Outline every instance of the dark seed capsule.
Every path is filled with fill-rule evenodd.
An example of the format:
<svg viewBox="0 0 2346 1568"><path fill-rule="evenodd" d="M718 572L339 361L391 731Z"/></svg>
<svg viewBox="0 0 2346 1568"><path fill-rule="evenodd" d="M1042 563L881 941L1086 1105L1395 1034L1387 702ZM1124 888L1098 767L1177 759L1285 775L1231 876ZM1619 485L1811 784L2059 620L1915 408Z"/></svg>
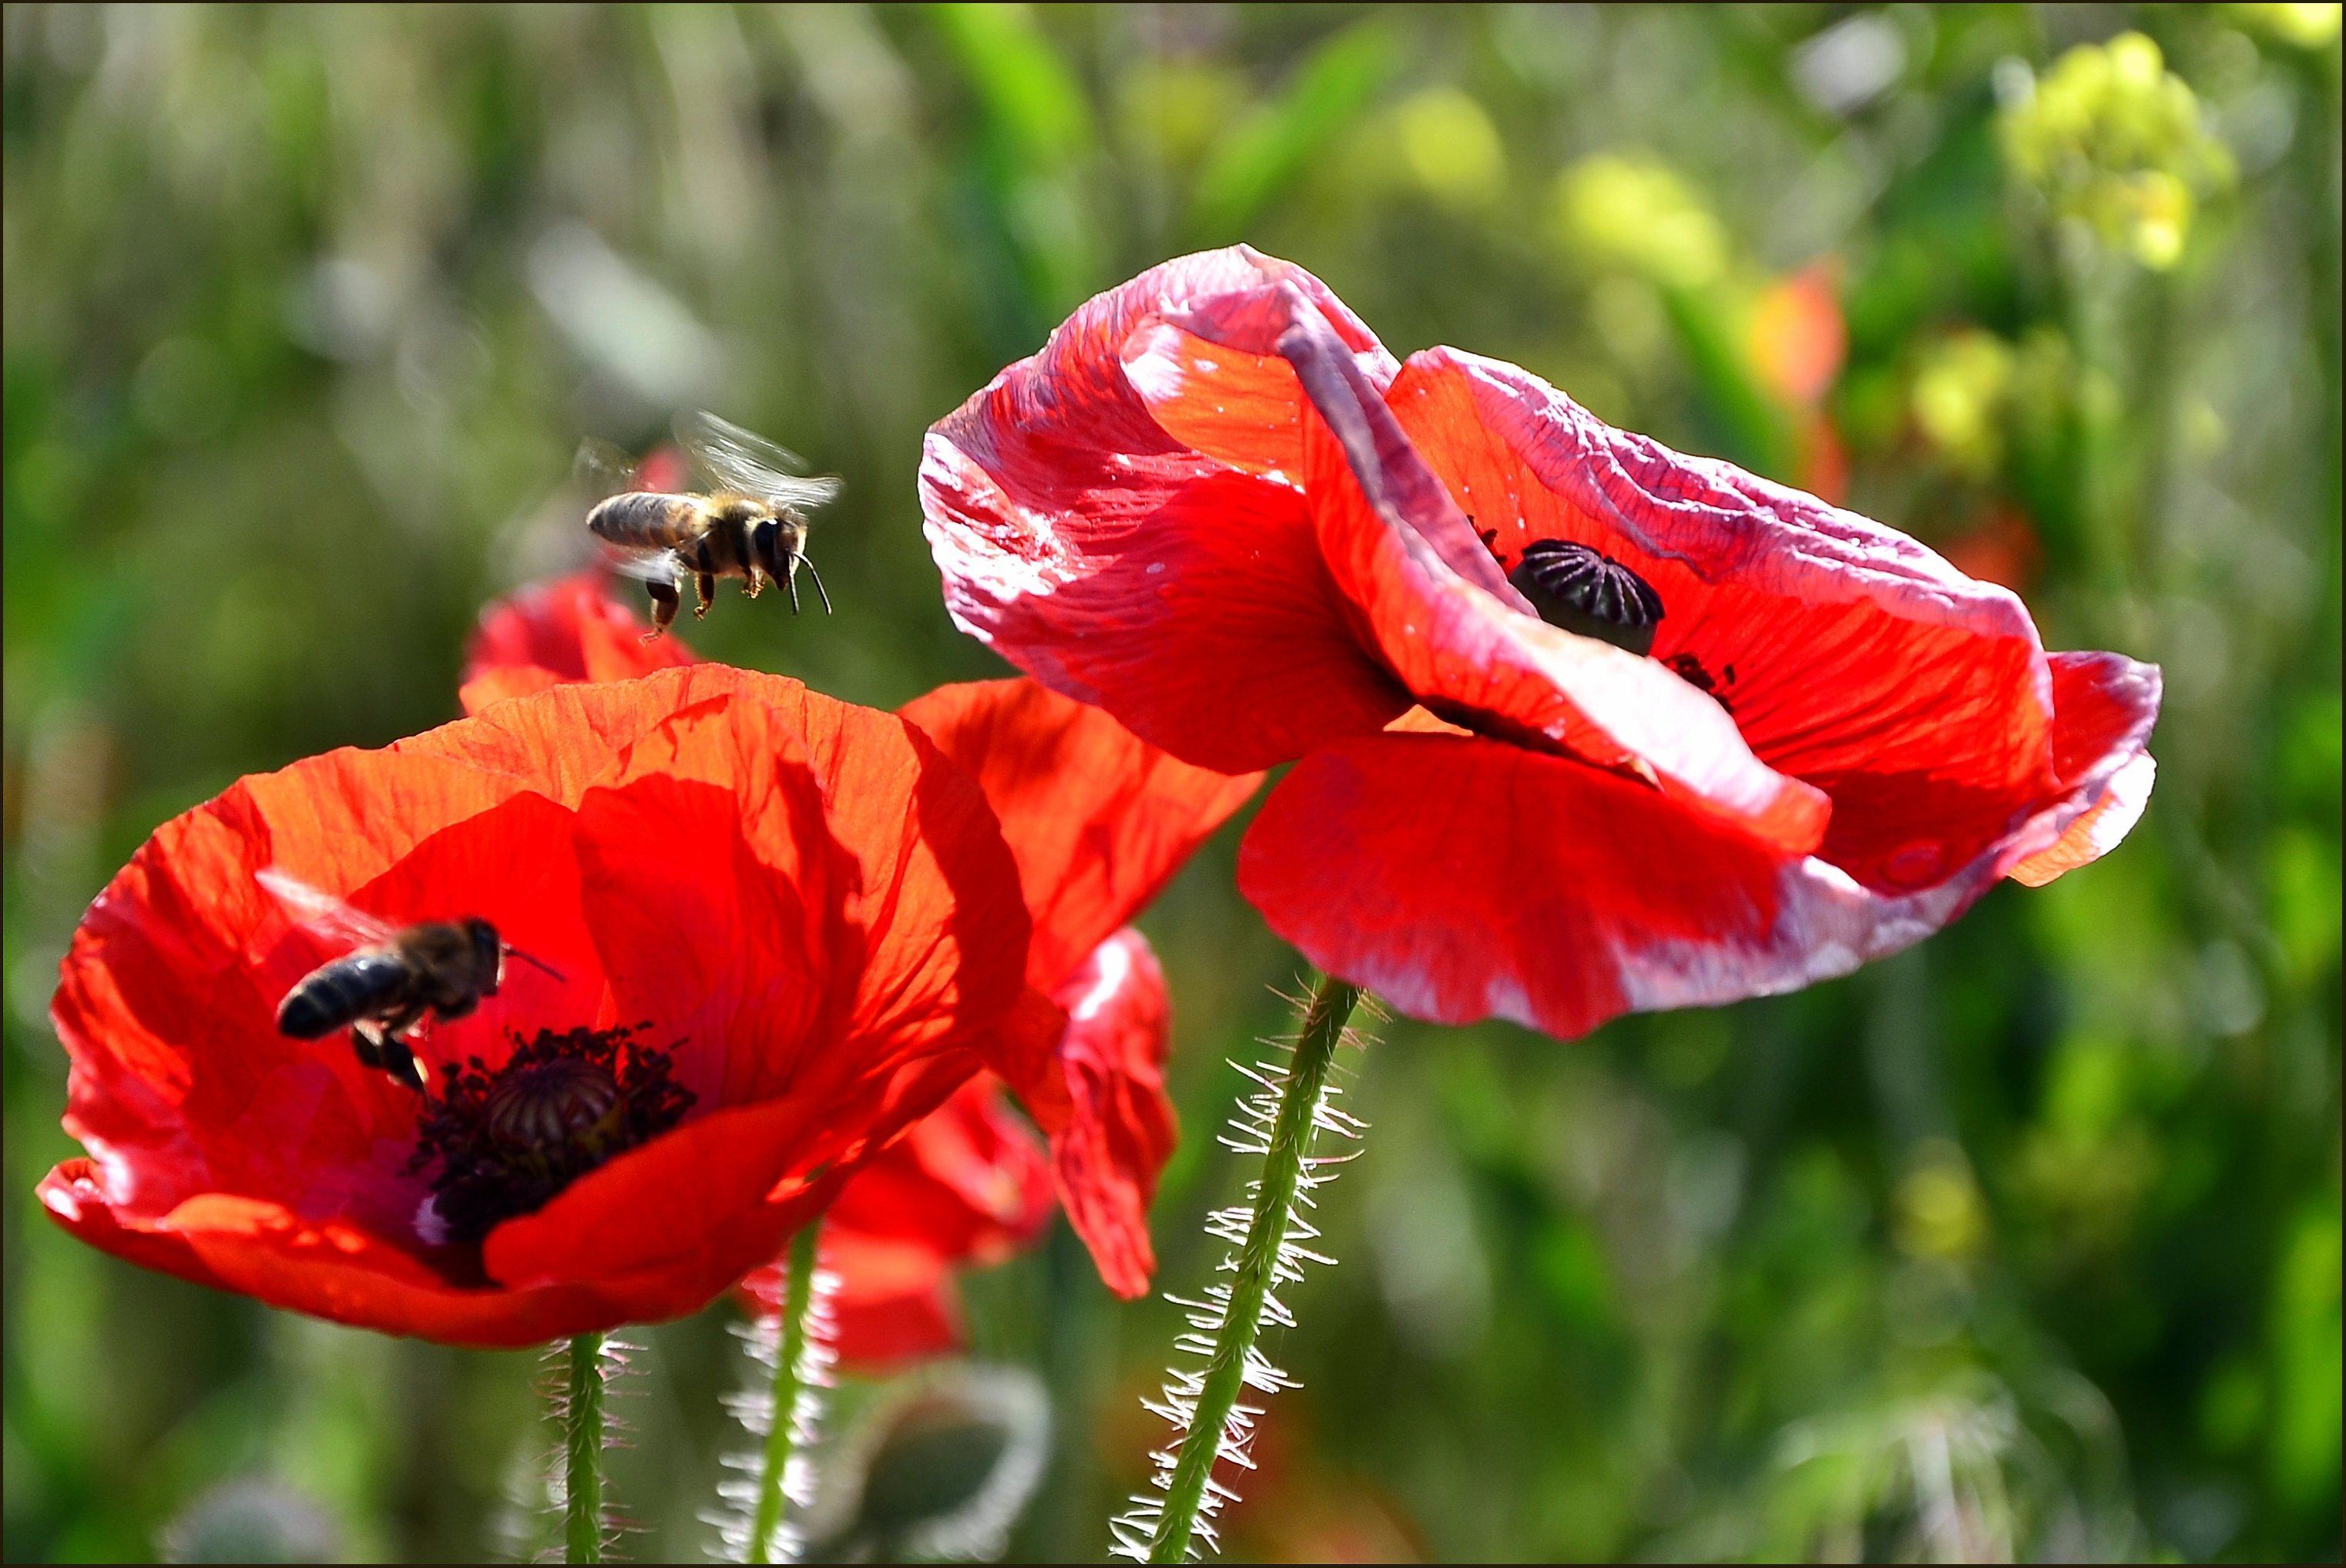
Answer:
<svg viewBox="0 0 2346 1568"><path fill-rule="evenodd" d="M493 1137L513 1148L544 1152L597 1142L612 1130L606 1126L620 1099L618 1087L609 1070L597 1063L572 1058L556 1058L508 1076L489 1093L484 1108L485 1126Z"/></svg>
<svg viewBox="0 0 2346 1568"><path fill-rule="evenodd" d="M1509 580L1548 624L1576 634L1600 639L1641 656L1650 653L1664 610L1659 594L1634 570L1586 545L1560 540L1539 540L1527 545Z"/></svg>

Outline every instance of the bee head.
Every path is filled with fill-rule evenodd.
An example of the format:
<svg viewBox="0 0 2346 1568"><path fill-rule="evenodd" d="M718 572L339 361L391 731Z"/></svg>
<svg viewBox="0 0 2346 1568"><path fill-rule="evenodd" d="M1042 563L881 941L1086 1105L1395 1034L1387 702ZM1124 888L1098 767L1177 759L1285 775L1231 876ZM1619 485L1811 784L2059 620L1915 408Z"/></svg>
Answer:
<svg viewBox="0 0 2346 1568"><path fill-rule="evenodd" d="M804 536L804 526L780 515L770 515L752 525L750 536L750 552L752 560L768 577L778 580L787 580L789 558L797 555Z"/></svg>
<svg viewBox="0 0 2346 1568"><path fill-rule="evenodd" d="M483 919L472 917L463 922L473 953L475 973L486 977L481 987L484 995L495 995L501 980L504 945L494 925Z"/></svg>

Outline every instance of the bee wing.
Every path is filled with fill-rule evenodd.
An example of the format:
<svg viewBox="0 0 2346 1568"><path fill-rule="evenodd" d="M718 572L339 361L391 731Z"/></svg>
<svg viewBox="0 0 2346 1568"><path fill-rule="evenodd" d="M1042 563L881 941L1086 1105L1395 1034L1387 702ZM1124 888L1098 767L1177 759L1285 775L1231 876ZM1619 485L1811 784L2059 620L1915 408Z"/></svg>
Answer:
<svg viewBox="0 0 2346 1568"><path fill-rule="evenodd" d="M675 424L677 437L696 467L712 483L713 487L796 509L811 508L837 498L842 484L836 477L803 477L804 460L777 444L705 411L694 410L678 415Z"/></svg>
<svg viewBox="0 0 2346 1568"><path fill-rule="evenodd" d="M255 872L256 881L302 924L321 933L361 946L369 946L386 942L397 935L397 928L375 917L366 914L273 866Z"/></svg>
<svg viewBox="0 0 2346 1568"><path fill-rule="evenodd" d="M674 551L666 549L648 551L606 550L604 559L609 568L619 575L639 581L667 584L677 583L688 572Z"/></svg>
<svg viewBox="0 0 2346 1568"><path fill-rule="evenodd" d="M596 501L636 488L633 480L637 461L614 443L589 436L581 441L574 461L574 481Z"/></svg>

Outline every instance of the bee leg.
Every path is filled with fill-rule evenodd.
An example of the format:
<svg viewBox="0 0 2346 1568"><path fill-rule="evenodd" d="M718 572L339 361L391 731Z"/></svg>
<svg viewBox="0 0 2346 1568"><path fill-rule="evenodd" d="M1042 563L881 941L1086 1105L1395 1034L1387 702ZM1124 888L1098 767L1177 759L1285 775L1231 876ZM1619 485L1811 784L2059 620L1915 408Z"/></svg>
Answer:
<svg viewBox="0 0 2346 1568"><path fill-rule="evenodd" d="M405 1036L423 1022L430 1004L418 1003L407 1005L381 1022L380 1054L383 1070L400 1085L422 1093L429 1074L414 1054Z"/></svg>
<svg viewBox="0 0 2346 1568"><path fill-rule="evenodd" d="M704 618L716 591L714 574L702 570L695 575L696 600L696 620Z"/></svg>
<svg viewBox="0 0 2346 1568"><path fill-rule="evenodd" d="M382 1070L385 1064L382 1050L382 1041L372 1024L361 1022L352 1027L352 1041L353 1054L362 1066L373 1070Z"/></svg>
<svg viewBox="0 0 2346 1568"><path fill-rule="evenodd" d="M385 1040L383 1068L392 1079L402 1086L417 1093L424 1092L427 1082L426 1071L406 1043L394 1036Z"/></svg>
<svg viewBox="0 0 2346 1568"><path fill-rule="evenodd" d="M765 584L765 576L760 567L753 562L748 568L745 576L744 597L754 599L760 596Z"/></svg>
<svg viewBox="0 0 2346 1568"><path fill-rule="evenodd" d="M653 629L641 639L647 642L658 639L670 627L680 604L680 596L676 582L653 580L646 584L651 605Z"/></svg>

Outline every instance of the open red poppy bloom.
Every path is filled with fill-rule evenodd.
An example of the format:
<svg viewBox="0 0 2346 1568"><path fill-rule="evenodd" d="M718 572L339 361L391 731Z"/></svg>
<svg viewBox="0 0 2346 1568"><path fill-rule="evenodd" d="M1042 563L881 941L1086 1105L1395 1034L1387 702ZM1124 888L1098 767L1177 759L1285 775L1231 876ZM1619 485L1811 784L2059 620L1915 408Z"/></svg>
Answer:
<svg viewBox="0 0 2346 1568"><path fill-rule="evenodd" d="M1798 987L1920 940L2005 875L2036 882L2104 852L2133 825L2148 794L2158 671L2112 654L2045 654L2024 606L1892 530L1713 460L1687 457L1606 424L1520 368L1441 348L1398 364L1321 283L1290 264L1239 248L1171 261L1081 307L1037 356L1014 365L929 433L921 476L928 532L956 621L1055 688L1108 708L1143 738L1196 763L1234 769L1301 759L1268 800L1241 849L1241 890L1314 962L1418 1016L1453 1023L1497 1014L1566 1037L1625 1011L1714 1003Z"/></svg>
<svg viewBox="0 0 2346 1568"><path fill-rule="evenodd" d="M947 1349L961 1339L954 1271L998 1262L1037 1240L1049 1218L1054 1186L1112 1290L1129 1298L1145 1292L1154 1264L1146 1217L1158 1173L1175 1144L1175 1118L1161 1076L1170 1041L1170 1007L1162 973L1144 936L1126 924L1260 781L1192 767L1139 741L1107 714L1020 679L941 687L902 710L981 787L1016 861L1035 931L1026 972L1033 989L1056 1007L1034 1040L1049 1045L1015 1068L1020 1095L1049 1134L1047 1150L1004 1103L1002 1081L983 1074L852 1179L825 1216L823 1266L838 1277L838 1349L850 1362L886 1362ZM637 643L642 624L586 577L519 593L485 611L462 698L474 712L518 682L625 678L629 656L648 659L678 642ZM745 1282L755 1298L779 1300L780 1272L766 1268Z"/></svg>
<svg viewBox="0 0 2346 1568"><path fill-rule="evenodd" d="M52 1014L73 1064L67 1127L91 1152L54 1170L40 1190L55 1218L87 1241L149 1267L344 1322L464 1344L514 1345L694 1311L768 1257L863 1161L985 1066L1029 1063L1043 1047L1022 1040L1029 928L1013 861L977 786L911 724L770 677L705 666L621 684L558 686L377 751L342 750L250 779L161 828L94 903L73 941ZM255 880L271 866L391 925L475 916L559 976L515 962L471 1016L432 1023L416 1050L434 1071L426 1097L359 1064L347 1042L288 1040L276 1027L280 999L342 948L321 941Z"/></svg>

